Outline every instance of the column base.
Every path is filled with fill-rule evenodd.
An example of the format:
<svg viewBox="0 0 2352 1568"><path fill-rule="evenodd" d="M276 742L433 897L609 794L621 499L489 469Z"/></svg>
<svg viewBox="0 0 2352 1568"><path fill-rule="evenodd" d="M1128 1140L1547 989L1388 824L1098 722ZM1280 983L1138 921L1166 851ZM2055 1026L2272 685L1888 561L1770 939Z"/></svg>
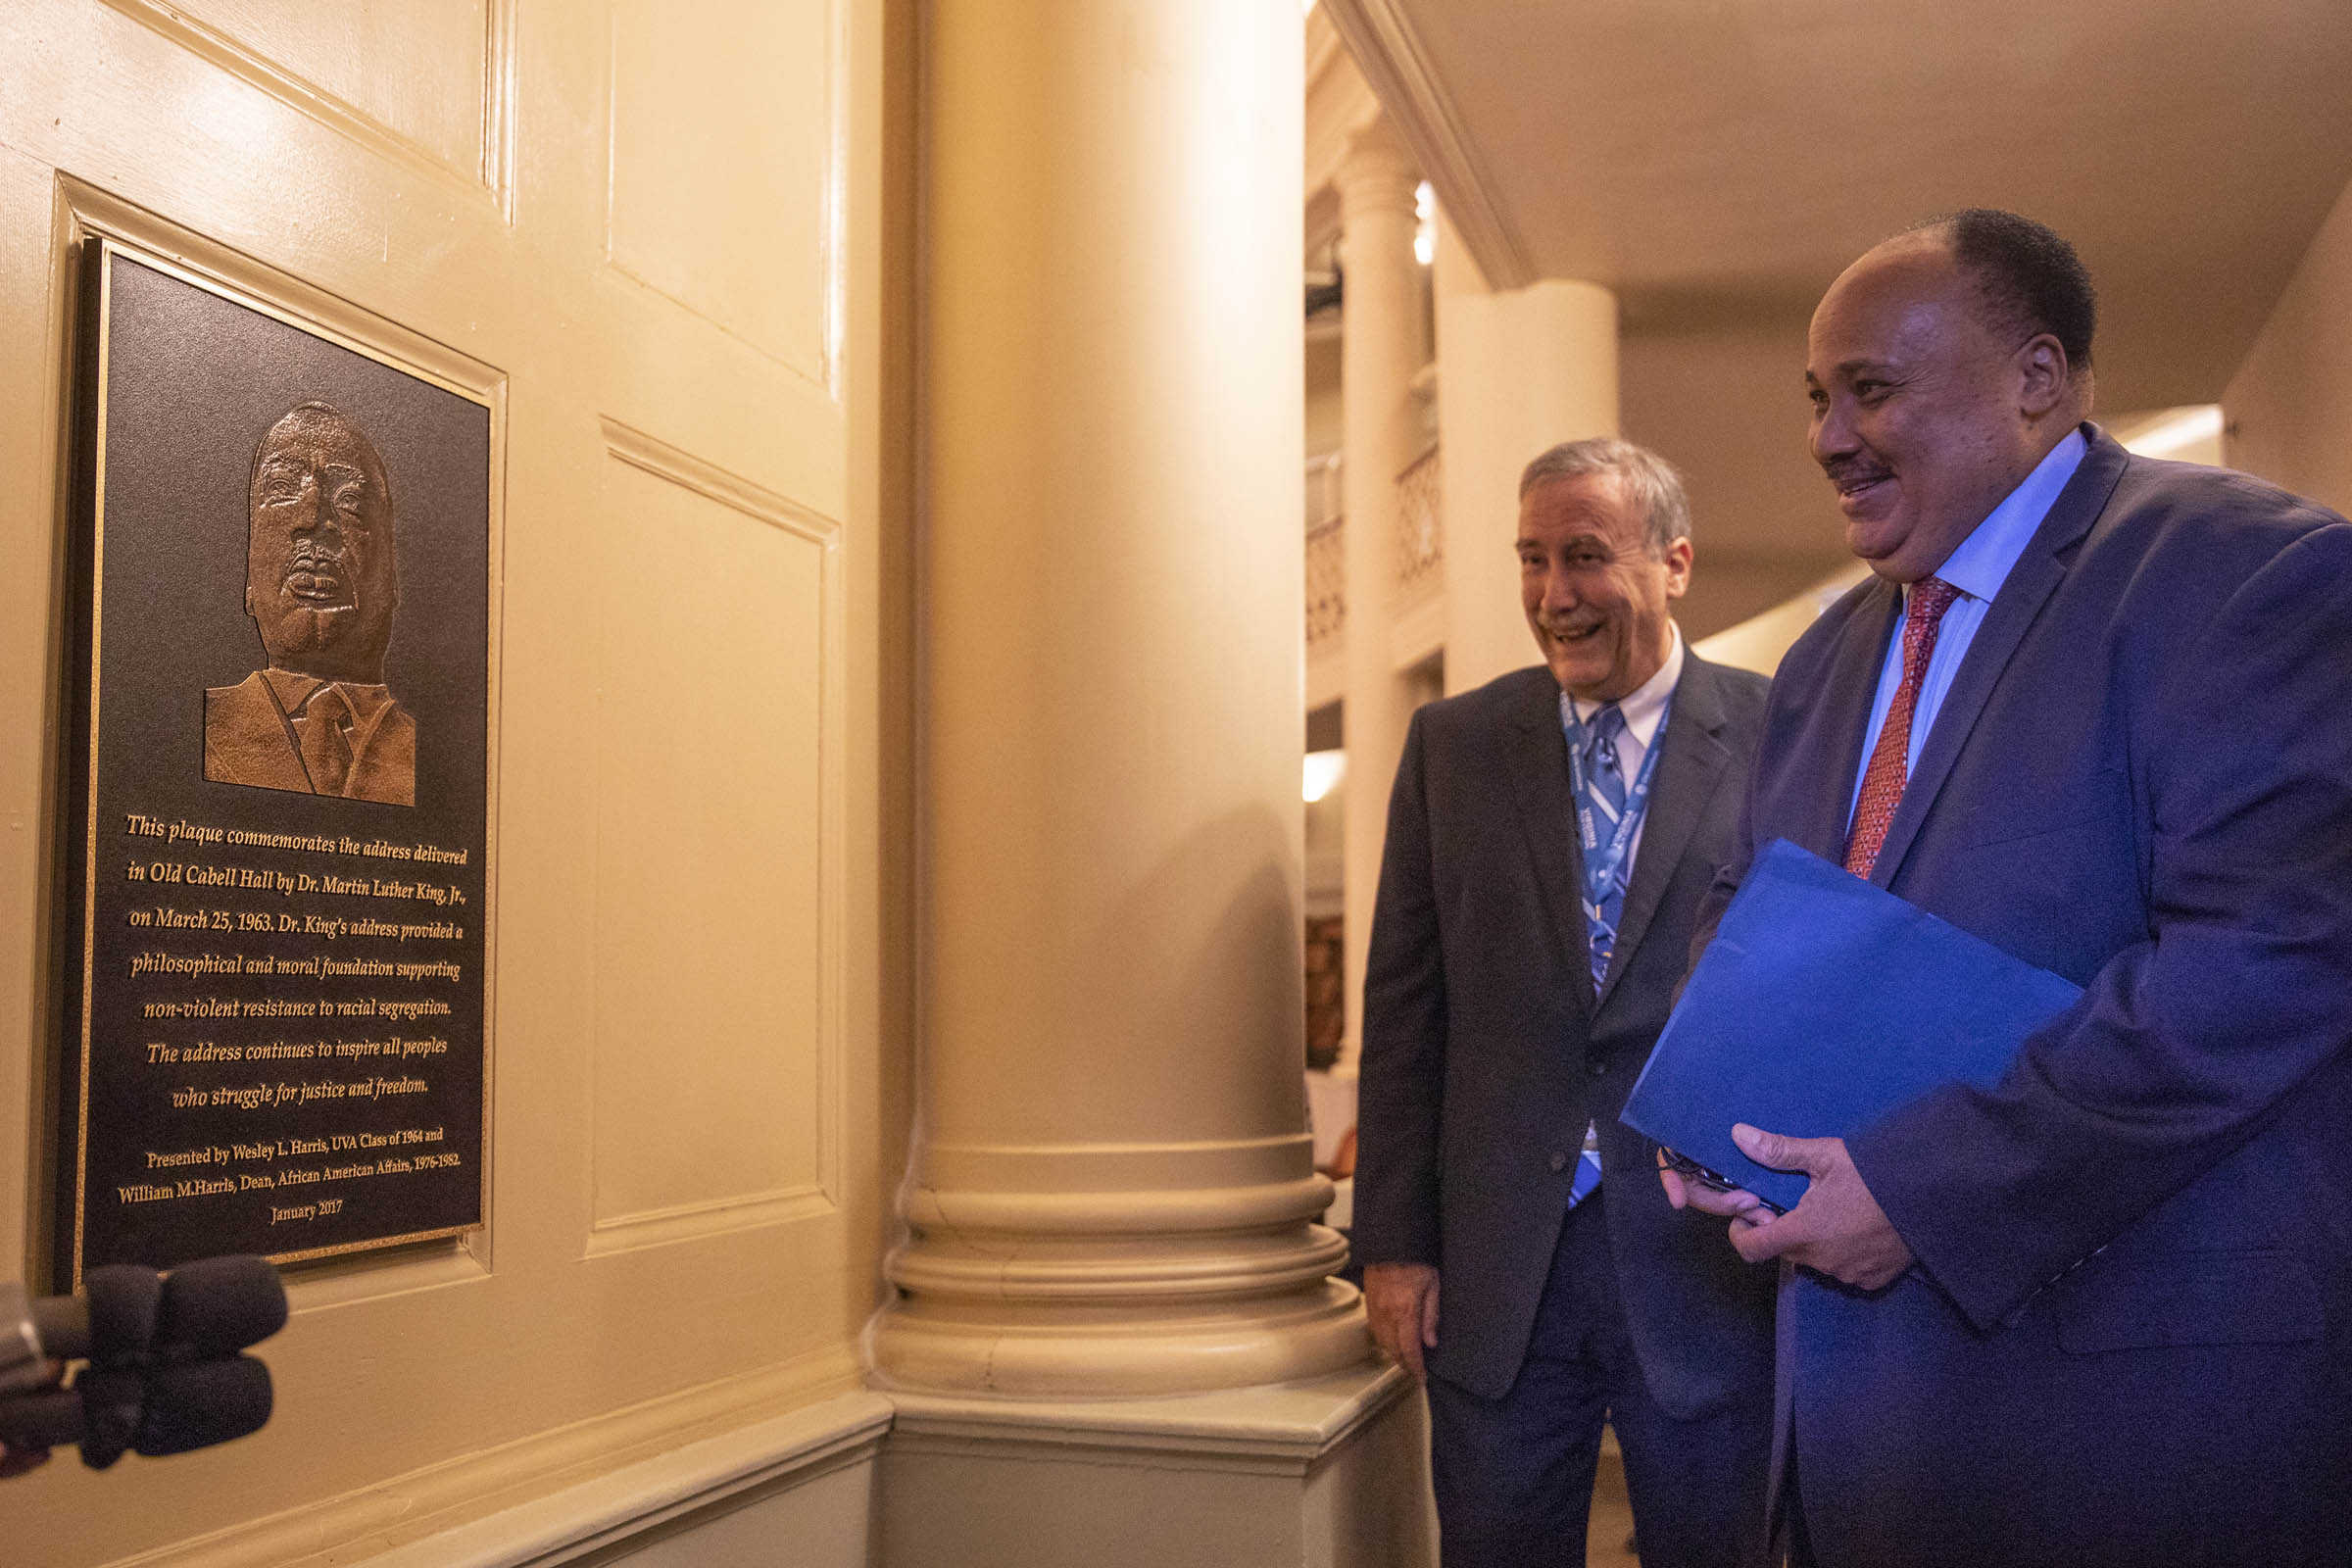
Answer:
<svg viewBox="0 0 2352 1568"><path fill-rule="evenodd" d="M1042 1398L1147 1396L1293 1381L1357 1365L1369 1354L1370 1344L1357 1292L1340 1281L1326 1280L1273 1299L1138 1314L1127 1308L1033 1305L1015 1310L911 1298L888 1307L871 1330L869 1352L879 1386L890 1389Z"/></svg>
<svg viewBox="0 0 2352 1568"><path fill-rule="evenodd" d="M1267 1568L1420 1568L1436 1562L1434 1512L1427 1486L1425 1407L1405 1373L1361 1362L1348 1370L1281 1385L1152 1399L1064 1401L895 1395L897 1420L883 1460L882 1520L889 1568L1188 1568L1206 1562Z"/></svg>
<svg viewBox="0 0 2352 1568"><path fill-rule="evenodd" d="M903 1204L913 1235L885 1267L900 1296L869 1328L868 1352L879 1383L886 1388L1047 1398L1154 1396L1295 1381L1361 1364L1372 1350L1356 1290L1330 1277L1346 1260L1346 1242L1313 1219L1333 1200L1332 1183L1312 1171L1306 1134L1211 1144L1008 1149L935 1144L925 1148Z"/></svg>

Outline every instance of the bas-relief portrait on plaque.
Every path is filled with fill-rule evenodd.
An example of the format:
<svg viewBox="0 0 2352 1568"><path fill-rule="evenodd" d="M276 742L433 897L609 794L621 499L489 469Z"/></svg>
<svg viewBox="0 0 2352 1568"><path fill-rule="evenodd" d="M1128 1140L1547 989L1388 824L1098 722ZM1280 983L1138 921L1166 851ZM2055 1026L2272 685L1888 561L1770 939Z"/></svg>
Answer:
<svg viewBox="0 0 2352 1568"><path fill-rule="evenodd" d="M491 658L493 407L487 394L157 255L100 236L84 244L77 443L57 886L59 1064L52 1276L64 1287L110 1261L165 1267L198 1256L250 1251L288 1261L451 1236L478 1226L484 1216Z"/></svg>
<svg viewBox="0 0 2352 1568"><path fill-rule="evenodd" d="M250 486L248 566L243 606L255 624L269 663L236 684L206 691L204 777L215 781L408 806L414 806L416 724L383 681L399 593L396 515L384 464L366 434L336 408L307 402L275 420L255 449Z"/></svg>

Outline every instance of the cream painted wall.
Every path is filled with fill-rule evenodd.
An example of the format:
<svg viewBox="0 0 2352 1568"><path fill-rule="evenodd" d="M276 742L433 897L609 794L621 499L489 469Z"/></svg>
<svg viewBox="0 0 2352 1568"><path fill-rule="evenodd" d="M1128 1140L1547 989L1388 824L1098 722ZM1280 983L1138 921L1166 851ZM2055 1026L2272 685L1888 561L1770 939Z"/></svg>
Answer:
<svg viewBox="0 0 2352 1568"><path fill-rule="evenodd" d="M1818 467L1807 455L1802 372L1809 307L1757 307L1738 314L1683 310L1673 327L1630 321L1619 347L1624 436L1657 450L1685 473L1692 507L1695 559L1691 590L1677 611L1686 635L1698 639L1760 612L1846 564L1840 522Z"/></svg>
<svg viewBox="0 0 2352 1568"><path fill-rule="evenodd" d="M1448 265L1458 253L1448 246L1440 263L1447 274L1440 298L1442 346L1440 408L1446 457L1443 475L1446 587L1445 687L1465 692L1538 658L1520 607L1520 572L1513 543L1518 523L1517 481L1527 462L1558 441L1618 433L1620 416L1617 303L1607 291L1570 280L1547 280L1500 293L1485 292Z"/></svg>
<svg viewBox="0 0 2352 1568"><path fill-rule="evenodd" d="M70 1457L5 1487L12 1562L347 1562L643 1457L855 1389L907 1125L907 565L904 532L905 348L883 321L906 322L908 123L885 121L912 67L900 0L423 0L390 9L347 0L15 0L0 19L0 1276L31 1268L44 1060L42 971L69 334L63 288L77 236L110 227L363 336L412 337L490 376L503 422L496 857L490 1225L472 1240L294 1270L292 1325L267 1348L279 1408L262 1435L216 1450L93 1475Z"/></svg>
<svg viewBox="0 0 2352 1568"><path fill-rule="evenodd" d="M2319 500L2339 511L2352 511L2352 187L2348 187L2325 220L2251 348L2224 392L2225 450L2229 464Z"/></svg>

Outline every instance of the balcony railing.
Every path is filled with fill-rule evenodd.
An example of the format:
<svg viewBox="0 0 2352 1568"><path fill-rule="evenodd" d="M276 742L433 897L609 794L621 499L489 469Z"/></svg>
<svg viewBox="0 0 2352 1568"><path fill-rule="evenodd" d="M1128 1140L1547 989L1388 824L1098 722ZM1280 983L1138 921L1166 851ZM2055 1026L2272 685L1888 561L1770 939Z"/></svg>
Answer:
<svg viewBox="0 0 2352 1568"><path fill-rule="evenodd" d="M1342 506L1342 463L1339 454L1309 461L1305 467L1305 635L1309 658L1337 650L1346 623L1345 562Z"/></svg>
<svg viewBox="0 0 2352 1568"><path fill-rule="evenodd" d="M1305 466L1304 515L1305 640L1310 659L1339 650L1348 619L1341 459L1335 455L1310 462ZM1443 592L1445 582L1442 502L1442 461L1440 449L1433 443L1398 473L1391 606L1397 612L1415 611Z"/></svg>
<svg viewBox="0 0 2352 1568"><path fill-rule="evenodd" d="M1338 647L1346 625L1346 610L1343 518L1335 516L1308 529L1305 536L1305 637L1310 658Z"/></svg>
<svg viewBox="0 0 2352 1568"><path fill-rule="evenodd" d="M1395 599L1404 603L1417 603L1442 589L1444 578L1442 512L1442 468L1440 448L1433 444L1396 475L1397 498Z"/></svg>

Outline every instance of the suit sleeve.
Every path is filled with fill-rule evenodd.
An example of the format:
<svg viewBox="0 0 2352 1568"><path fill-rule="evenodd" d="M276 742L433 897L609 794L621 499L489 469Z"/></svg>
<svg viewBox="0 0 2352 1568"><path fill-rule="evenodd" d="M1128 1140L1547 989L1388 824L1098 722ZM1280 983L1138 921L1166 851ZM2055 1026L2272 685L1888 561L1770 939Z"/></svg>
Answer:
<svg viewBox="0 0 2352 1568"><path fill-rule="evenodd" d="M2352 1049L2352 526L2339 521L2305 532L2243 579L2207 622L2160 628L2171 654L2136 681L2130 732L2147 825L2147 936L2109 958L2074 1007L2024 1045L2016 1065L1989 1091L1951 1085L1900 1109L1849 1143L1864 1179L1927 1269L1980 1328L1988 1328L2255 1136L2307 1077Z"/></svg>
<svg viewBox="0 0 2352 1568"><path fill-rule="evenodd" d="M1714 938L1725 913L1751 867L1754 855L1752 827L1753 808L1751 783L1748 795L1743 797L1732 860L1715 868L1710 887L1699 903L1685 969L1675 988L1674 1001L1678 1004L1699 960Z"/></svg>
<svg viewBox="0 0 2352 1568"><path fill-rule="evenodd" d="M1446 998L1427 800L1425 715L1417 713L1411 723L1393 789L1362 1000L1358 1106L1358 1148L1351 1245L1358 1261L1439 1264L1440 1133L1446 1050Z"/></svg>
<svg viewBox="0 0 2352 1568"><path fill-rule="evenodd" d="M1698 904L1684 970L1674 989L1673 1002L1678 1004L1701 956L1713 940L1728 907L1752 866L1755 851L1756 795L1761 786L1761 771L1751 766L1744 769L1745 777L1729 861L1714 867L1710 886ZM1751 759L1760 730L1768 722L1772 694L1765 696L1766 717L1758 720L1746 743Z"/></svg>

